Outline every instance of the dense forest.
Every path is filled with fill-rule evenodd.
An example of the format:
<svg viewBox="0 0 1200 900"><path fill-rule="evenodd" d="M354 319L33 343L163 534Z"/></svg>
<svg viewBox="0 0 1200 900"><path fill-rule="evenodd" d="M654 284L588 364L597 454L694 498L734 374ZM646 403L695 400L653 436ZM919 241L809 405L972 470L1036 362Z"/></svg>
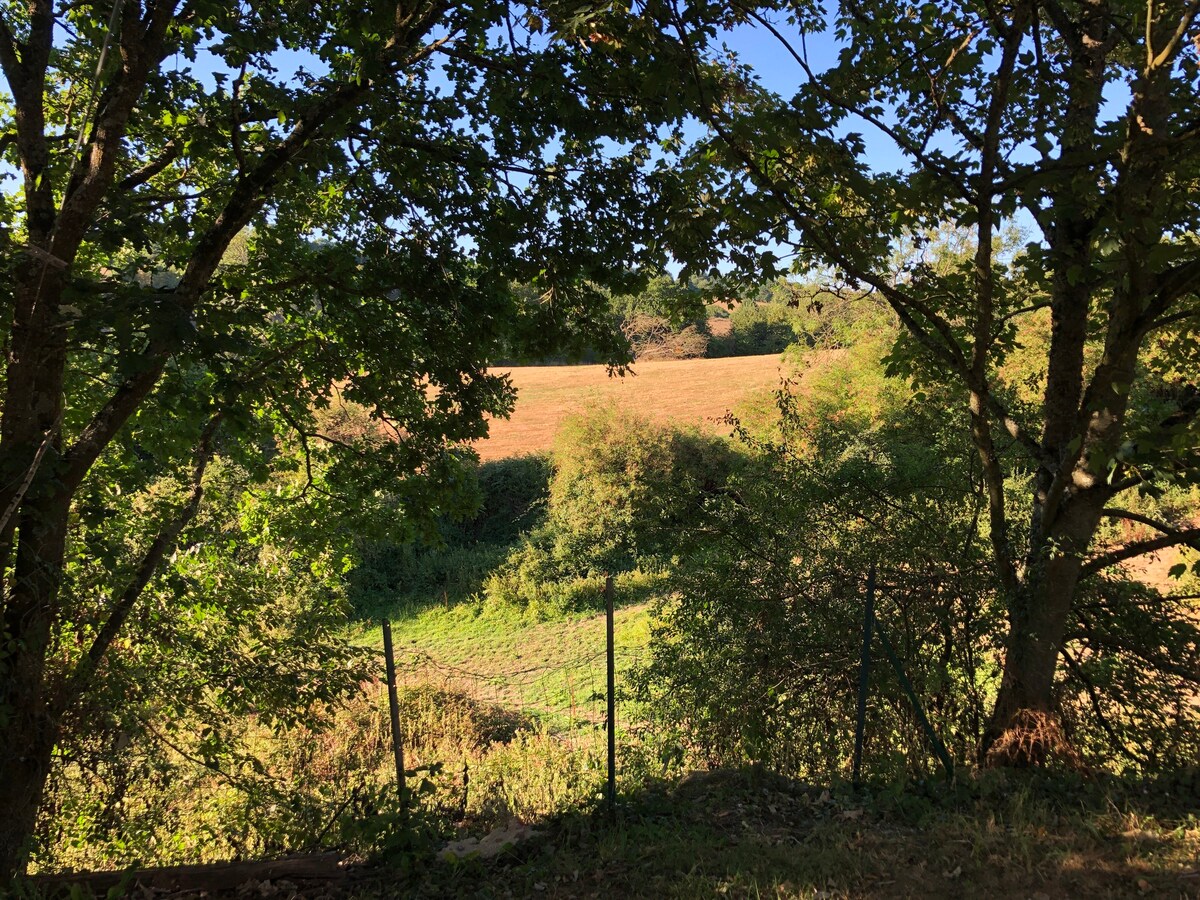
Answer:
<svg viewBox="0 0 1200 900"><path fill-rule="evenodd" d="M0 382L0 890L55 891L51 874L336 852L416 893L703 894L885 893L893 853L913 872L928 834L972 850L944 857L944 882L987 871L976 892L1187 892L1200 842L1200 213L1200 6L1184 0L1011 0L1005 3L598 3L31 1L0 6L3 366ZM723 357L776 356L785 375L776 388L731 402L720 423L673 421L581 396L548 452L479 462L489 424L515 410L514 366L605 364L615 379L670 360L696 379ZM511 855L502 870L473 867L488 841L507 847L533 823L551 830L546 857ZM788 839L812 849L803 864L728 848L727 820L764 848ZM1014 835L1054 834L1012 867L987 835L998 820ZM631 847L665 845L669 822L691 840L646 873ZM1135 819L1159 850L1135 843L1109 866L1104 835L1128 835ZM899 847L859 826L861 816L897 824ZM1089 863L1068 880L1054 841ZM584 849L623 874L609 886ZM394 684L393 630L405 678Z"/></svg>

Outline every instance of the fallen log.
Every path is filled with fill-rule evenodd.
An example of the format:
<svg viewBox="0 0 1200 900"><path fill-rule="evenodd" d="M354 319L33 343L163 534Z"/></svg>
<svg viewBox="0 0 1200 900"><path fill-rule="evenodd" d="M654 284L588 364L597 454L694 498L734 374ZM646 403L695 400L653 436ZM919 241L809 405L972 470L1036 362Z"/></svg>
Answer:
<svg viewBox="0 0 1200 900"><path fill-rule="evenodd" d="M90 889L94 894L100 894L118 886L134 886L163 891L203 891L210 892L231 890L249 882L285 880L330 880L345 877L347 870L340 866L340 854L335 851L315 854L298 855L275 860L234 862L109 871L42 874L30 877L27 882L41 893L53 895L59 890L77 886Z"/></svg>

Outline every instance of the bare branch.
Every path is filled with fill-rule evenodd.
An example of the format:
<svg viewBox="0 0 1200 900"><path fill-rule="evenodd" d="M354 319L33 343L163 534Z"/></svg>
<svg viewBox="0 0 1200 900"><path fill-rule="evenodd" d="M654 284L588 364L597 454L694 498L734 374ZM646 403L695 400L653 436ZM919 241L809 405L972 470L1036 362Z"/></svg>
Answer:
<svg viewBox="0 0 1200 900"><path fill-rule="evenodd" d="M1165 534L1173 534L1179 531L1178 526L1171 525L1133 511L1112 507L1107 507L1102 511L1105 517L1136 522L1143 524Z"/></svg>

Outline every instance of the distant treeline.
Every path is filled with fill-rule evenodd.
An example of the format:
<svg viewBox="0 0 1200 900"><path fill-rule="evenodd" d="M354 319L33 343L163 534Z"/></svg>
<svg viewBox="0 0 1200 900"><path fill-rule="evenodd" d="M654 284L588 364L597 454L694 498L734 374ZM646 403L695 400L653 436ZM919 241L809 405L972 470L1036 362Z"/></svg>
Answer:
<svg viewBox="0 0 1200 900"><path fill-rule="evenodd" d="M733 288L707 280L678 280L667 274L651 278L643 290L627 294L610 294L608 312L613 330L622 336L632 360L715 358L781 353L789 346L800 342L811 346L827 326L818 286L782 279L751 288ZM551 365L600 363L607 359L599 348L586 347L574 355L560 354L531 357L514 349L498 362L504 365Z"/></svg>

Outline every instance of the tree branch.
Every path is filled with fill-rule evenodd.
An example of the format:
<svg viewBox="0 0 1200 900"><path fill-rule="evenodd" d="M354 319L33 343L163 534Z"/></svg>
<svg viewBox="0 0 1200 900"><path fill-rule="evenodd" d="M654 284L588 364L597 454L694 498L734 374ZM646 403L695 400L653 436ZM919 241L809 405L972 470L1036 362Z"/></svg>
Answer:
<svg viewBox="0 0 1200 900"><path fill-rule="evenodd" d="M1133 543L1093 558L1081 566L1080 578L1094 575L1105 569L1124 561L1178 545L1186 545L1200 552L1200 527L1181 530L1177 530L1164 525L1147 521L1152 526L1164 531L1163 537ZM1125 517L1133 518L1131 514Z"/></svg>
<svg viewBox="0 0 1200 900"><path fill-rule="evenodd" d="M15 81L23 80L23 71L21 61L17 53L15 39L5 20L0 15L0 64L11 89L16 93L20 88L14 85Z"/></svg>
<svg viewBox="0 0 1200 900"><path fill-rule="evenodd" d="M120 37L121 68L106 91L107 95L96 107L88 152L81 154L69 179L56 225L51 253L69 262L73 260L90 225L94 211L110 188L117 161L122 151L122 143L129 120L144 90L151 69L161 61L166 52L166 34L173 17L177 0L158 0L148 8L144 22L139 20L133 4L126 9Z"/></svg>
<svg viewBox="0 0 1200 900"><path fill-rule="evenodd" d="M128 617L133 607L157 571L165 555L197 513L203 496L203 477L207 467L215 453L215 438L223 416L223 412L217 412L209 420L202 432L194 452L190 496L172 520L164 524L144 554L131 580L114 604L105 623L101 626L88 649L67 678L58 700L61 712L86 690L100 663Z"/></svg>
<svg viewBox="0 0 1200 900"><path fill-rule="evenodd" d="M1157 274L1151 287L1152 298L1138 318L1137 325L1139 332L1144 334L1157 324L1158 320L1166 316L1174 303L1187 294L1200 290L1200 258L1193 258Z"/></svg>
<svg viewBox="0 0 1200 900"><path fill-rule="evenodd" d="M1004 46L989 101L984 133L982 139L975 197L978 226L974 264L974 320L968 384L971 395L971 428L973 441L981 459L988 498L991 544L1002 584L1012 595L1018 586L1018 576L1009 541L1004 475L994 444L988 399L992 394L988 380L987 368L995 316L995 278L992 242L996 221L991 192L1000 158L1004 112L1009 104L1009 92L1018 53L1029 16L1028 6L1021 6L1003 40Z"/></svg>
<svg viewBox="0 0 1200 900"><path fill-rule="evenodd" d="M163 372L171 350L161 342L153 342L141 356L144 365L121 383L113 394L83 429L63 456L64 468L62 480L67 490L73 490L81 483L92 465L123 425L149 395Z"/></svg>
<svg viewBox="0 0 1200 900"><path fill-rule="evenodd" d="M145 183L161 172L179 156L181 146L172 138L167 143L158 157L135 170L116 184L119 191L129 191Z"/></svg>
<svg viewBox="0 0 1200 900"><path fill-rule="evenodd" d="M803 70L811 85L829 102L841 109L860 117L888 136L901 150L913 157L929 171L944 179L955 188L961 197L969 201L974 199L974 195L965 179L940 165L921 148L910 140L897 128L889 125L877 116L870 114L839 97L825 87L815 75L808 63L774 25L756 11L739 4L734 4L742 13L755 21L772 34Z"/></svg>
<svg viewBox="0 0 1200 900"><path fill-rule="evenodd" d="M752 153L740 144L718 118L714 104L706 103L700 72L680 14L674 9L673 26L679 37L679 43L689 61L692 79L699 95L702 117L726 146L740 158L754 182L773 196L793 223L809 238L826 257L855 279L880 291L914 338L938 360L960 377L967 386L980 393L983 405L995 415L1009 433L1040 463L1047 459L1043 448L1012 416L995 397L986 384L973 377L970 364L949 323L925 302L854 263L843 251L839 243L824 234L823 227L795 202L787 190L762 168ZM805 61L777 33L800 65L808 71ZM964 196L972 197L969 187L959 185ZM769 29L774 27L761 19Z"/></svg>
<svg viewBox="0 0 1200 900"><path fill-rule="evenodd" d="M1148 72L1161 68L1172 61L1182 42L1200 10L1200 0L1192 0L1182 16L1175 30L1162 50L1157 54L1151 57L1148 67ZM1147 41L1147 54L1152 55L1152 48L1149 41Z"/></svg>
<svg viewBox="0 0 1200 900"><path fill-rule="evenodd" d="M1165 534L1178 533L1179 528L1133 511L1112 507L1107 507L1102 511L1105 517L1138 522Z"/></svg>
<svg viewBox="0 0 1200 900"><path fill-rule="evenodd" d="M61 412L57 423L51 428L46 431L44 438L35 453L32 461L20 482L15 493L0 518L0 534L5 534L8 529L8 524L18 509L22 499L34 480L46 452L54 442L61 419Z"/></svg>
<svg viewBox="0 0 1200 900"><path fill-rule="evenodd" d="M966 358L954 335L950 324L925 303L854 262L840 248L838 242L824 232L824 227L809 213L797 205L786 189L761 167L752 153L739 143L719 120L713 103L711 108L704 98L703 83L680 14L675 10L675 27L679 35L679 42L689 60L693 80L699 96L703 119L727 147L741 159L749 175L759 187L772 195L781 206L793 224L803 232L827 258L855 279L880 291L918 341L937 358L957 372L966 373ZM913 314L921 315L939 335L944 343L939 343Z"/></svg>
<svg viewBox="0 0 1200 900"><path fill-rule="evenodd" d="M1060 652L1069 669L1084 687L1098 722L1114 744L1119 746L1139 761L1146 762L1145 757L1129 748L1117 735L1114 728L1104 713L1099 692L1093 682L1087 676L1082 667L1064 645Z"/></svg>

